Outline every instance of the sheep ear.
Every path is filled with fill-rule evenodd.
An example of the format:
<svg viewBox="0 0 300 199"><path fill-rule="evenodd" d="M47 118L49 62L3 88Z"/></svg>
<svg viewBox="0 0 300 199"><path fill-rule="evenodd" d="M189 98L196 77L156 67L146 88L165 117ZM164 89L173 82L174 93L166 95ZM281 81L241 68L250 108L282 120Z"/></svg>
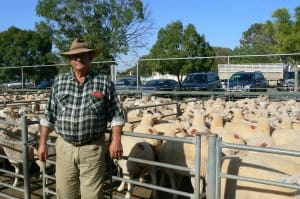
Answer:
<svg viewBox="0 0 300 199"><path fill-rule="evenodd" d="M164 135L164 132L159 132L161 131L157 132L159 136L160 135Z"/></svg>

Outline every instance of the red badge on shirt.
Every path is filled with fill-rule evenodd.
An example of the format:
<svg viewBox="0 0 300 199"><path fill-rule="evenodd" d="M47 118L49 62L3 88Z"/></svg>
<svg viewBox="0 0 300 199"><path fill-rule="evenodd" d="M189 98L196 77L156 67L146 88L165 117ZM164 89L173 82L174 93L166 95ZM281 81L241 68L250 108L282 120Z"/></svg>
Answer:
<svg viewBox="0 0 300 199"><path fill-rule="evenodd" d="M99 91L94 91L92 94L93 96L101 99L104 98L105 95L101 92Z"/></svg>

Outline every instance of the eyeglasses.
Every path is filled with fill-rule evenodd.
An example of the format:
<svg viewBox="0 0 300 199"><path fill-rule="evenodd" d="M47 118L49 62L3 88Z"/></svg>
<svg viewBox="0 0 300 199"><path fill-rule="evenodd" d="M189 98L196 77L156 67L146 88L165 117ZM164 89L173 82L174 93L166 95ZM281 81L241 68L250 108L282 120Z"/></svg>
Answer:
<svg viewBox="0 0 300 199"><path fill-rule="evenodd" d="M76 60L80 59L81 60L85 59L90 58L90 53L82 53L78 54L70 55L69 59L72 60Z"/></svg>

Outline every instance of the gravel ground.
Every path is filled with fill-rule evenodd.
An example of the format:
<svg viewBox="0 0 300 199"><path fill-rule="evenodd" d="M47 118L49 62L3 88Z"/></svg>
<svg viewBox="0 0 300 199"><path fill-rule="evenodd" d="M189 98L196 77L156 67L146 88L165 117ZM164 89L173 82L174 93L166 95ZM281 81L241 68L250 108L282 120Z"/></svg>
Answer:
<svg viewBox="0 0 300 199"><path fill-rule="evenodd" d="M32 188L32 190L31 199L42 199L43 197L42 186L42 180L38 177L31 177L30 183ZM150 199L151 197L152 191L148 189L143 187L135 186L133 191L132 198L133 199ZM2 194L8 194L13 197L10 198L20 198L20 199L24 198L24 193L14 189L5 187L4 186L0 186L0 195L0 199L4 198L2 199L8 198L1 195ZM191 184L188 178L184 178L180 190L187 192L192 192L193 190L191 186ZM13 183L14 179L11 175L3 173L1 173L0 177L0 181L3 182L11 184ZM123 192L117 192L116 190L119 184L119 182L115 181L112 182L113 196L117 196L123 198L125 195L125 191ZM110 191L111 185L110 180L106 180L104 186L104 193L106 198L110 198ZM171 194L164 192L162 192L158 191L158 199L162 199L171 198L172 196ZM56 197L50 194L49 194L47 198L50 199L55 199ZM20 185L17 187L22 188L22 181L20 181ZM54 182L51 188L51 189L55 189L55 185ZM179 195L178 199L184 198L186 197L180 197ZM169 187L169 184L167 184L166 187ZM158 181L159 183L159 178Z"/></svg>

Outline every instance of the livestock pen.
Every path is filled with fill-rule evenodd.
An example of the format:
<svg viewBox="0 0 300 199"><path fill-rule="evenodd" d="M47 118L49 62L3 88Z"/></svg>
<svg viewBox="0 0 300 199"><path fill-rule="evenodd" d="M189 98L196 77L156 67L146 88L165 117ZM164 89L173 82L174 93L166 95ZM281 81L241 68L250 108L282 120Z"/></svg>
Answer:
<svg viewBox="0 0 300 199"><path fill-rule="evenodd" d="M183 197L200 198L221 198L222 187L221 182L223 178L228 178L231 182L227 184L237 184L238 181L247 181L258 184L255 186L259 187L259 184L269 184L285 188L300 190L299 184L291 184L288 180L287 182L288 177L282 179L282 181L277 181L273 182L269 180L247 177L233 174L225 172L220 169L224 160L224 156L222 156L222 148L231 148L257 151L261 153L267 153L271 156L278 154L295 156L295 158L300 158L300 152L291 150L280 149L231 144L224 141L218 136L208 134L185 138L156 135L145 134L129 132L124 132L124 136L147 138L184 143L188 143L194 145L197 150L201 148L200 144L202 139L208 139L208 154L206 188L200 196L200 182L201 161L201 157L199 155L195 156L195 167L186 167L170 164L163 163L157 160L153 161L146 161L142 159L134 158L129 156L123 158L132 162L154 165L157 169L159 177L161 175L160 171L164 168L171 170L181 170L195 177L195 189L190 192L182 191L178 189L171 189L166 186L146 182L142 182L132 179L125 179L118 175L115 171L108 169L107 178L105 182L109 188L105 190L106 194L106 198L124 198L124 192L120 193L116 191L116 185L121 181L129 182L138 186L147 188L147 190L155 190L160 191L159 196L166 196L160 192L165 192L169 194L176 194ZM28 165L26 170L26 164L29 165L31 161L26 157L26 148L34 144L26 136L28 133L28 128L32 123L26 117L22 118L20 122L0 121L0 123L8 123L12 125L19 125L24 133L22 140L20 143L24 148L24 158L22 161L24 165L24 175L18 175L24 179L23 187L15 187L11 186L11 182L1 182L2 189L1 192L1 197L6 198L50 198L55 197L55 191L54 187L55 183L55 175L50 175L45 173L40 181L32 180ZM181 103L185 101L178 100L167 103L146 106L142 106L139 108L144 109L156 107L170 105L177 107L178 112L174 112L175 116L182 114L182 113L179 109ZM6 192L7 189L13 189L24 194L22 195L18 194L14 195L8 194L12 192ZM1 169L2 174L7 174L13 176L15 174L5 169ZM43 186L38 188L41 190L39 194L36 193L37 184L43 184ZM204 97L199 99L193 99L196 101L205 101ZM48 160L49 163L55 164L55 160ZM287 97L283 95L278 95L276 98ZM195 153L197 154L201 154L201 150ZM133 194L133 198L137 198L139 197ZM46 183L49 179L51 183ZM0 157L7 158L6 156L0 156ZM291 97L297 97L295 94ZM213 95L213 98L218 96ZM169 154L173 155L177 154Z"/></svg>

